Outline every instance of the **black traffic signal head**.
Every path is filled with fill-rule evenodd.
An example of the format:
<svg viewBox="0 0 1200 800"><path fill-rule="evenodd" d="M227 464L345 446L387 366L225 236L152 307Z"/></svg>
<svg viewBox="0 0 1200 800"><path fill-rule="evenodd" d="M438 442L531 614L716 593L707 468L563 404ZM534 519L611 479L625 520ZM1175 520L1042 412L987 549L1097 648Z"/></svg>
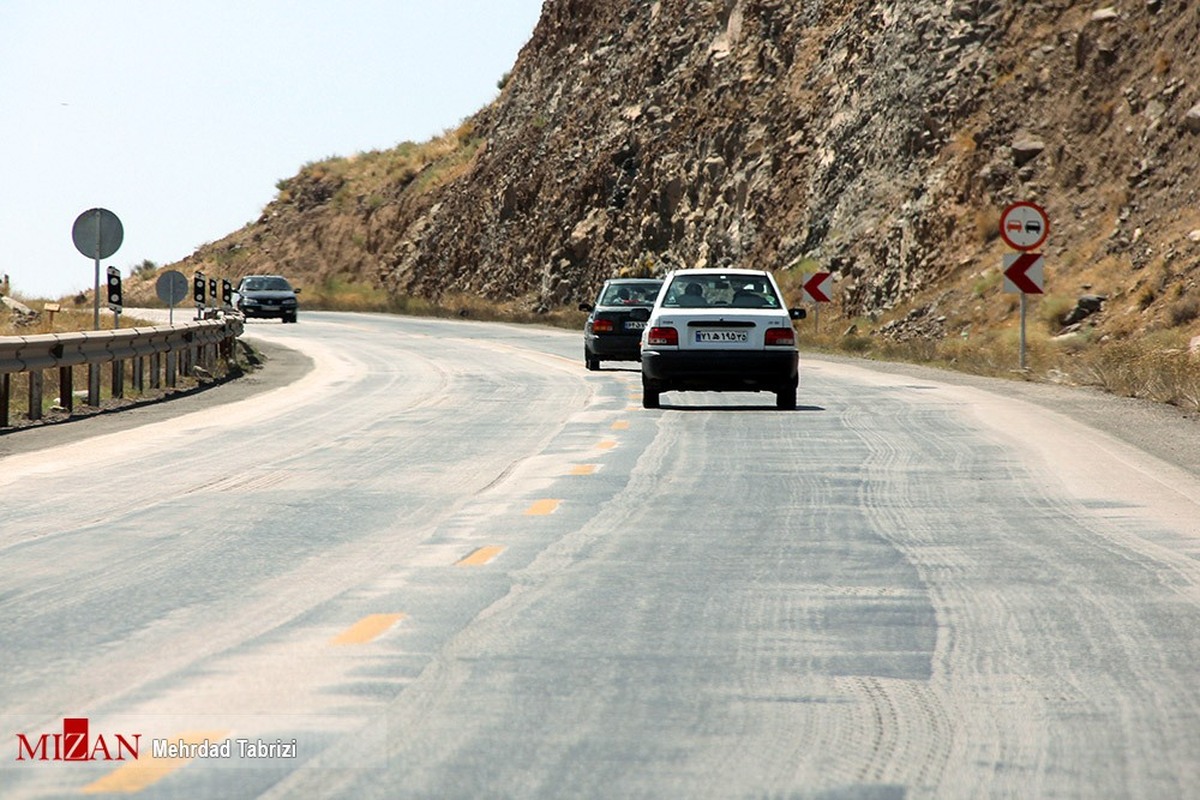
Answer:
<svg viewBox="0 0 1200 800"><path fill-rule="evenodd" d="M107 271L107 302L110 308L116 310L120 310L123 304L122 287L120 272L116 267L109 267Z"/></svg>
<svg viewBox="0 0 1200 800"><path fill-rule="evenodd" d="M202 272L196 272L193 281L193 296L194 302L198 305L203 306L206 301L207 282Z"/></svg>

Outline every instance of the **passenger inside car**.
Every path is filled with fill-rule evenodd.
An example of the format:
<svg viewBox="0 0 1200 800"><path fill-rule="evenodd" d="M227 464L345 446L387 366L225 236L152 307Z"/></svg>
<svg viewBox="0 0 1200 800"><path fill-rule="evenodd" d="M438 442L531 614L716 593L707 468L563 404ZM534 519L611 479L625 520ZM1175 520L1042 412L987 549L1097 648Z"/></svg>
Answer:
<svg viewBox="0 0 1200 800"><path fill-rule="evenodd" d="M678 305L682 307L702 307L707 305L704 295L703 288L698 282L689 282L684 289L684 294L678 298Z"/></svg>

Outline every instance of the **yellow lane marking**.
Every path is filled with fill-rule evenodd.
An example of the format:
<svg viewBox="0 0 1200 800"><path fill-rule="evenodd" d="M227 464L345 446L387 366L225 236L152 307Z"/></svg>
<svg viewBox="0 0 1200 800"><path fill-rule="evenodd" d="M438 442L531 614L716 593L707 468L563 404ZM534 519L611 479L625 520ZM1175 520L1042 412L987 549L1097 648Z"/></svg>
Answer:
<svg viewBox="0 0 1200 800"><path fill-rule="evenodd" d="M193 759L186 757L174 757L154 758L152 753L140 753L138 761L130 761L107 775L82 788L82 793L88 794L111 793L136 793L161 780L171 773L183 767ZM182 741L187 744L201 745L205 740L215 743L222 741L229 736L230 730L214 730L212 731L189 731L170 738L169 742L173 744Z"/></svg>
<svg viewBox="0 0 1200 800"><path fill-rule="evenodd" d="M575 476L591 475L595 473L596 469L596 464L580 464L574 466L571 470L569 474Z"/></svg>
<svg viewBox="0 0 1200 800"><path fill-rule="evenodd" d="M502 552L504 548L500 546L485 546L477 549L456 563L457 566L477 566L486 564L492 560Z"/></svg>
<svg viewBox="0 0 1200 800"><path fill-rule="evenodd" d="M622 420L614 422L611 426L611 429L615 431L620 430L625 430L629 429L629 422Z"/></svg>
<svg viewBox="0 0 1200 800"><path fill-rule="evenodd" d="M616 446L617 442L612 440L605 440L600 442L596 445L597 449L611 449Z"/></svg>
<svg viewBox="0 0 1200 800"><path fill-rule="evenodd" d="M533 503L524 513L526 515L547 515L552 513L557 510L561 502L559 499L540 499Z"/></svg>
<svg viewBox="0 0 1200 800"><path fill-rule="evenodd" d="M331 644L360 644L369 642L381 635L406 616L402 613L381 613L369 615L360 620L330 641Z"/></svg>

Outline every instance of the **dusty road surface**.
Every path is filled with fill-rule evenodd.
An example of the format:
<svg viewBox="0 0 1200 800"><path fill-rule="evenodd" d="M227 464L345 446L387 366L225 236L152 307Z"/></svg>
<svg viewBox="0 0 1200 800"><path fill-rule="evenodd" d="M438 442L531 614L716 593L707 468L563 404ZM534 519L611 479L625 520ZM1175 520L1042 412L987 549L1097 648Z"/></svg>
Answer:
<svg viewBox="0 0 1200 800"><path fill-rule="evenodd" d="M799 411L777 412L771 394L665 394L661 411L639 408L639 375L630 364L585 371L579 334L528 327L331 313L302 315L300 325L251 324L247 335L284 350L258 377L260 391L132 422L77 423L76 440L0 437L0 742L0 797L38 797L114 791L145 797L1200 797L1200 439L1193 418L1085 393L804 357ZM92 759L54 761L54 745L86 718Z"/></svg>

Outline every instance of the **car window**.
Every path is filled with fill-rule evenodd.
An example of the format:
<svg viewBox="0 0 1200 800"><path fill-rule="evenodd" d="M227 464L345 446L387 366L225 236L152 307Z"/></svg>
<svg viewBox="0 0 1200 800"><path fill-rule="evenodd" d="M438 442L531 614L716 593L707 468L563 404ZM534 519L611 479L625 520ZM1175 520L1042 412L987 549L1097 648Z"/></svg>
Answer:
<svg viewBox="0 0 1200 800"><path fill-rule="evenodd" d="M782 308L781 303L772 285L764 278L742 275L696 275L680 274L675 276L667 289L663 303L664 307L698 307L731 306L745 308Z"/></svg>
<svg viewBox="0 0 1200 800"><path fill-rule="evenodd" d="M658 293L659 285L653 284L620 284L614 283L608 285L603 292L598 305L611 306L640 306L647 307L652 306Z"/></svg>
<svg viewBox="0 0 1200 800"><path fill-rule="evenodd" d="M264 279L264 285L262 288L269 291L290 291L291 287L287 280L281 277L273 277Z"/></svg>

